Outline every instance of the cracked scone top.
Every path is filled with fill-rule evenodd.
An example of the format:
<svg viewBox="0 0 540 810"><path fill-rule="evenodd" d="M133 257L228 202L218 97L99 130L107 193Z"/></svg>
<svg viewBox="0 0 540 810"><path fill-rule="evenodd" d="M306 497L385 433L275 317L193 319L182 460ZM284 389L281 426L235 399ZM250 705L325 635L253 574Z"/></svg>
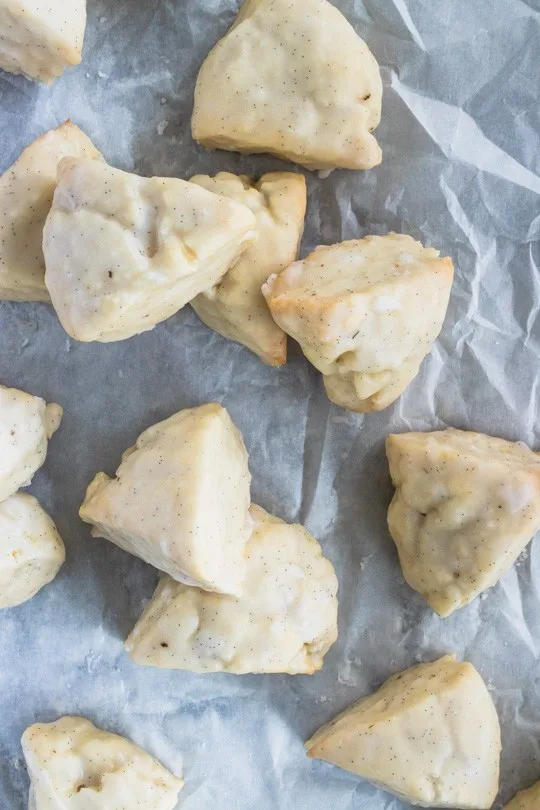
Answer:
<svg viewBox="0 0 540 810"><path fill-rule="evenodd" d="M381 150L371 132L380 123L382 83L377 63L367 46L340 12L325 0L246 0L232 28L214 47L201 67L196 83L192 128L193 137L206 147L251 153L270 152L311 169L328 170L335 168L367 169L381 163Z"/></svg>
<svg viewBox="0 0 540 810"><path fill-rule="evenodd" d="M0 0L0 68L12 73L19 74L49 84L62 74L66 67L80 64L86 23L86 0L4 0Z"/></svg>
<svg viewBox="0 0 540 810"><path fill-rule="evenodd" d="M539 780L529 788L521 791L507 804L503 810L538 810L540 807L540 780Z"/></svg>
<svg viewBox="0 0 540 810"><path fill-rule="evenodd" d="M322 556L320 546L302 526L287 524L256 506L251 506L254 529L246 548L246 575L241 597L233 597L209 593L164 578L159 584L153 598L127 640L126 647L135 663L166 668L182 669L200 673L225 672L238 674L253 673L314 673L322 667L324 656L337 637L337 580L331 563Z"/></svg>
<svg viewBox="0 0 540 810"><path fill-rule="evenodd" d="M448 807L469 810L489 810L498 792L499 762L501 744L498 717L490 695L482 678L471 664L457 662L454 656L446 656L432 663L415 666L390 678L378 691L354 704L319 730L306 744L308 756L325 760L352 772L412 804L428 807Z"/></svg>
<svg viewBox="0 0 540 810"><path fill-rule="evenodd" d="M195 298L191 304L203 322L224 336L242 344L257 354L263 362L276 366L286 362L286 335L273 319L261 291L262 285L272 273L279 273L296 259L304 224L306 205L306 184L303 175L290 172L274 172L263 175L258 182L226 172L220 172L215 177L196 175L190 180L213 192L233 199L247 206L255 215L257 223L257 237L255 242L244 252L219 283Z"/></svg>
<svg viewBox="0 0 540 810"><path fill-rule="evenodd" d="M112 168L106 162L64 158L58 166L58 184L44 230L43 246L46 268L45 281L54 307L65 330L76 340L105 342L125 339L149 329L174 314L199 293L217 283L256 236L256 221L249 209L233 200L214 194L192 183L174 178L144 178Z"/></svg>
<svg viewBox="0 0 540 810"><path fill-rule="evenodd" d="M75 125L68 121L55 129L48 131L28 146L13 165L0 178L0 299L20 301L51 301L45 283L45 265L42 248L43 228L52 203L57 181L57 168L60 160L66 157L80 157L94 159L102 157L87 136Z"/></svg>
<svg viewBox="0 0 540 810"><path fill-rule="evenodd" d="M34 497L28 494L18 493L0 503L0 609L16 606L30 599L43 587L53 580L65 559L64 545L53 522Z"/></svg>
<svg viewBox="0 0 540 810"><path fill-rule="evenodd" d="M20 488L29 484L35 472L43 465L47 453L48 441L59 427L62 417L62 408L55 404L47 405L43 399L17 389L0 386L0 501L7 499Z"/></svg>
<svg viewBox="0 0 540 810"><path fill-rule="evenodd" d="M540 456L522 444L468 431L448 429L435 432L394 434L387 437L386 446L391 475L396 491L388 512L388 526L397 548L405 579L443 617L472 601L478 594L493 586L511 566L540 527Z"/></svg>
<svg viewBox="0 0 540 810"><path fill-rule="evenodd" d="M330 399L345 408L360 412L381 410L395 401L417 374L421 363L441 330L448 304L453 277L453 264L449 258L440 258L438 251L424 247L410 236L392 233L384 236L370 236L333 245L319 247L303 260L294 263L279 275L270 277L262 288L274 320L299 343L308 360L324 375L325 388Z"/></svg>
<svg viewBox="0 0 540 810"><path fill-rule="evenodd" d="M244 550L251 528L249 514L251 478L248 467L248 456L240 433L223 406L213 403L179 412L143 432L134 446L125 452L114 479L100 472L89 486L79 513L82 519L93 525L92 535L106 538L180 581L227 593L240 593L245 570Z"/></svg>
<svg viewBox="0 0 540 810"><path fill-rule="evenodd" d="M22 738L22 744L31 782L28 810L117 810L175 810L184 781L176 777L147 752L127 739L97 728L85 718L65 716L52 723L35 724L27 729Z"/></svg>

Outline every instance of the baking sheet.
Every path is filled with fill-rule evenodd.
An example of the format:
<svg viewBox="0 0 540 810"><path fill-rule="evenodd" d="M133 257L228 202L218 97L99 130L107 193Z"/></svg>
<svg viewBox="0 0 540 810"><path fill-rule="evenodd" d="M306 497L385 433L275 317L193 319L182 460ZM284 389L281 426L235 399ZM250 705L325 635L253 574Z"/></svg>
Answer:
<svg viewBox="0 0 540 810"><path fill-rule="evenodd" d="M455 426L490 432L540 448L537 421L539 399L540 131L540 6L537 0L336 0L381 63L385 87L382 123L376 133L385 153L383 165L367 173L338 171L323 181L309 174L309 213L301 255L319 244L391 230L407 232L452 256L458 269L444 332L418 378L394 406L379 414L358 417L329 404L320 377L292 347L289 365L277 371L264 367L247 351L207 330L188 307L150 333L113 345L83 345L68 339L48 306L0 303L0 380L63 404L65 419L31 488L56 520L69 554L58 579L24 607L0 612L0 808L25 809L28 782L18 741L31 722L76 712L141 744L187 780L181 810L308 810L315 806L333 810L398 810L403 804L347 773L304 757L302 743L316 727L398 670L451 650L473 662L489 683L501 720L504 743L500 802L540 775L540 541L535 541L497 587L449 619L439 620L405 584L384 522L391 491L382 443L387 432ZM103 540L92 540L76 514L87 484L97 470L115 471L121 454L143 429L179 409L212 400L225 404L243 433L250 453L254 500L286 520L303 520L334 564L340 581L340 635L318 676L201 676L134 667L121 644L154 590L156 571ZM86 130L111 164L141 173L184 177L226 169L257 174L286 166L277 159L204 152L191 141L189 127L194 81L202 59L237 14L237 0L90 0L84 63L47 90L16 77L0 76L0 170L8 167L30 140L69 117Z"/></svg>

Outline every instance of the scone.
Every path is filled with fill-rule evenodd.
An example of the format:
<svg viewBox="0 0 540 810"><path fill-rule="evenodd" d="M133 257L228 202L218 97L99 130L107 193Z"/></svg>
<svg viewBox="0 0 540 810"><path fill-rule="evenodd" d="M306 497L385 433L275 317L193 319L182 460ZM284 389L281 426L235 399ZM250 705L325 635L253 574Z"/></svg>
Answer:
<svg viewBox="0 0 540 810"><path fill-rule="evenodd" d="M0 503L0 609L16 606L30 599L43 587L53 580L65 559L65 551L63 543L53 522L34 497L27 494L18 493Z"/></svg>
<svg viewBox="0 0 540 810"><path fill-rule="evenodd" d="M478 433L449 429L430 433L409 433L388 436L386 446L391 475L396 491L388 512L389 530L396 544L404 576L408 583L424 597L432 608L443 617L469 603L480 593L493 586L511 566L540 527L540 456L521 443L510 442Z"/></svg>
<svg viewBox="0 0 540 810"><path fill-rule="evenodd" d="M80 513L82 519L93 525L92 536L106 538L181 582L196 585L206 589L235 594L240 592L245 572L244 552L251 528L249 513L251 479L248 467L248 457L241 435L225 409L217 404L207 404L196 408L183 410L142 432L135 446L125 452L114 479L100 472L88 488Z"/></svg>
<svg viewBox="0 0 540 810"><path fill-rule="evenodd" d="M538 810L540 807L540 781L538 781L527 789L521 791L505 806L504 810Z"/></svg>
<svg viewBox="0 0 540 810"><path fill-rule="evenodd" d="M53 304L66 331L77 340L106 342L124 339L150 329L175 313L198 294L218 282L229 268L256 237L256 219L247 207L182 180L171 178L144 178L115 169L100 161L64 158L58 166L58 184L44 230L43 245L46 268L45 280Z"/></svg>
<svg viewBox="0 0 540 810"><path fill-rule="evenodd" d="M48 441L59 427L62 417L62 408L55 404L47 405L43 399L16 389L0 386L0 502L11 496L21 487L29 484L35 472L43 465L47 453Z"/></svg>
<svg viewBox="0 0 540 810"><path fill-rule="evenodd" d="M175 810L184 781L175 776L144 750L125 738L99 729L85 718L65 716L52 723L35 724L26 730L22 738L22 746L31 781L28 810Z"/></svg>
<svg viewBox="0 0 540 810"><path fill-rule="evenodd" d="M192 124L192 136L205 147L250 153L269 152L312 169L327 171L335 168L368 169L381 163L381 150L371 132L380 124L382 84L377 61L341 12L325 0L246 0L233 26L211 51L201 68L197 79Z"/></svg>
<svg viewBox="0 0 540 810"><path fill-rule="evenodd" d="M433 663L418 665L392 677L378 691L354 704L318 731L306 744L308 756L325 760L358 775L407 802L425 807L460 808L467 810L489 810L498 792L499 761L501 746L499 722L493 702L482 678L471 664L457 662L454 656L446 656Z"/></svg>
<svg viewBox="0 0 540 810"><path fill-rule="evenodd" d="M14 0L0 0L0 68L12 73L24 75L28 78L51 84L67 67L80 64L86 23L86 0Z"/></svg>
<svg viewBox="0 0 540 810"><path fill-rule="evenodd" d="M439 258L438 251L426 248L407 235L391 233L385 236L371 236L326 247L319 247L304 260L294 263L278 276L271 276L262 288L274 320L299 343L305 355L324 376L325 387L330 400L343 407L356 412L379 411L394 402L417 374L421 363L441 330L448 304L453 277L453 264L449 258Z"/></svg>
<svg viewBox="0 0 540 810"><path fill-rule="evenodd" d="M278 274L296 259L303 230L306 205L306 184L303 175L286 172L267 173L256 183L246 177L222 172L212 178L206 175L197 175L190 180L213 192L235 200L247 206L254 213L257 223L257 239L228 271L220 282L196 297L191 304L203 322L225 337L241 343L258 355L263 362L277 367L286 361L286 335L273 319L261 291L261 286L271 274Z"/></svg>
<svg viewBox="0 0 540 810"><path fill-rule="evenodd" d="M252 506L253 531L246 548L246 574L241 596L235 597L209 593L177 583L169 578L162 579L151 601L126 642L126 647L135 663L150 666L188 670L199 673L227 672L236 674L267 673L312 674L322 667L324 656L337 637L337 580L331 563L322 556L320 546L302 526L287 524L256 506Z"/></svg>
<svg viewBox="0 0 540 810"><path fill-rule="evenodd" d="M57 167L63 157L97 159L101 156L86 135L68 120L56 129L48 131L27 147L13 165L0 178L0 299L19 301L50 301L45 282L45 265L42 248L43 230L47 216L50 211L57 182Z"/></svg>

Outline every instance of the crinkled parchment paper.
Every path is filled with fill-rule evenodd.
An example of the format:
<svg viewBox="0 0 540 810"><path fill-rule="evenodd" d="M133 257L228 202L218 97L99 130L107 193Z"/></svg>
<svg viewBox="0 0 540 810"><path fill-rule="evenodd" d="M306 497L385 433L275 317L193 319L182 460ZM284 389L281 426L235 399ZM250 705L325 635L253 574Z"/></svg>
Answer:
<svg viewBox="0 0 540 810"><path fill-rule="evenodd" d="M24 810L28 783L18 741L27 724L75 712L135 740L185 776L182 810L313 810L397 810L401 803L342 770L305 758L302 743L316 727L399 669L452 650L472 661L488 681L501 718L504 743L500 803L540 774L540 543L535 541L496 588L447 620L439 620L404 582L384 517L392 493L382 444L387 432L459 426L522 440L539 449L540 170L540 3L530 0L336 0L381 63L385 89L382 124L376 133L384 152L384 164L368 173L336 171L327 181L309 175L309 213L301 255L318 244L393 230L406 232L452 256L458 270L444 330L422 372L396 405L377 415L351 415L327 402L320 377L293 347L289 364L278 371L264 367L247 351L207 330L188 307L150 333L112 345L87 345L69 340L48 306L0 303L0 380L62 403L65 419L31 488L55 519L67 545L68 559L57 580L24 607L0 612L0 805L3 810ZM253 500L286 520L304 522L337 568L340 584L340 635L318 676L203 676L135 667L122 650L122 642L154 590L156 571L103 540L92 540L76 514L87 484L97 470L115 471L121 454L143 429L179 409L211 400L225 404L245 436L254 480ZM139 173L185 177L222 169L256 173L286 166L276 159L204 152L191 141L189 126L195 77L205 55L236 15L237 0L90 0L84 63L47 90L18 77L0 76L0 169L6 169L30 140L69 117L85 129L112 164Z"/></svg>

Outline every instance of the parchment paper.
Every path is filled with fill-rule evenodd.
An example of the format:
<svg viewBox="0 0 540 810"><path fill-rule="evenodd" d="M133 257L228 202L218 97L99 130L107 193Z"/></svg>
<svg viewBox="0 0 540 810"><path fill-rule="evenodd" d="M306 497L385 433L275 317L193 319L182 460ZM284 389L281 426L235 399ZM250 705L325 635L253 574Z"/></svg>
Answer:
<svg viewBox="0 0 540 810"><path fill-rule="evenodd" d="M539 449L540 168L540 4L534 0L336 0L381 63L385 87L382 123L376 133L384 152L384 164L368 173L337 171L324 181L309 174L309 213L301 255L319 244L391 230L407 232L453 257L458 270L444 330L422 372L396 405L377 415L351 415L327 402L320 377L292 346L289 365L277 371L264 367L246 350L213 334L188 307L152 332L109 346L69 341L50 307L0 303L0 380L63 404L66 417L31 488L56 521L67 546L68 559L56 581L23 607L0 612L0 808L24 810L28 782L18 741L26 725L76 712L143 745L186 780L181 810L358 810L396 810L404 805L350 774L304 756L302 743L316 727L398 670L451 650L473 662L490 686L502 722L503 747L500 803L540 775L540 546L537 540L496 588L447 620L439 620L404 582L385 521L391 490L382 442L387 432L457 426L522 440ZM254 500L284 519L304 521L336 567L340 584L340 635L318 676L202 676L136 667L122 650L122 642L154 590L156 571L105 541L93 540L76 515L87 484L98 469L113 473L123 452L143 429L183 407L214 400L224 403L242 431L250 454ZM0 169L6 169L30 140L69 117L86 130L113 165L140 173L183 177L222 169L255 173L287 166L276 159L204 152L191 141L189 126L194 80L205 55L234 19L238 0L91 0L83 64L46 90L21 78L0 75Z"/></svg>

